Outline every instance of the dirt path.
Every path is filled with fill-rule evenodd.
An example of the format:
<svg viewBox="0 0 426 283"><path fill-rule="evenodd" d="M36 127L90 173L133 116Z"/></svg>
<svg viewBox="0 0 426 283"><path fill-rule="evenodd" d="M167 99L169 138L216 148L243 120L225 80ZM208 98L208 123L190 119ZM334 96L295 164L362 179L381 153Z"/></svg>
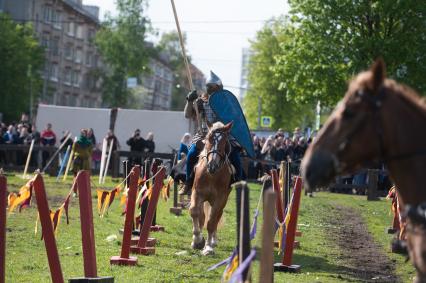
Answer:
<svg viewBox="0 0 426 283"><path fill-rule="evenodd" d="M353 278L358 279L363 282L402 282L395 274L395 268L394 264L384 253L381 247L376 244L373 239L358 212L352 208L335 205L333 214L335 217L327 220L331 226L330 233L331 240L339 247L339 252L338 257L342 262L344 268L343 272Z"/></svg>

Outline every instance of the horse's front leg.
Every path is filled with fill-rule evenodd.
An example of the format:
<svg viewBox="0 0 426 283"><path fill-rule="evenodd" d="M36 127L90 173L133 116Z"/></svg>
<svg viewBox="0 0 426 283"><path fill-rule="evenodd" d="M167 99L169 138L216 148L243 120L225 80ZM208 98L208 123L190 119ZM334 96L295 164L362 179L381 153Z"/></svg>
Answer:
<svg viewBox="0 0 426 283"><path fill-rule="evenodd" d="M202 235L201 232L202 226L200 226L201 219L203 216L203 203L201 199L198 195L195 189L192 192L191 203L191 205L189 209L193 224L193 239L191 245L193 249L201 249L203 248L205 244L205 240Z"/></svg>
<svg viewBox="0 0 426 283"><path fill-rule="evenodd" d="M217 245L217 227L221 217L222 217L224 207L225 207L227 200L228 195L223 195L225 196L222 196L213 203L207 224L208 235L208 239L206 244L202 252L203 255L207 255L212 254L214 253L214 249Z"/></svg>

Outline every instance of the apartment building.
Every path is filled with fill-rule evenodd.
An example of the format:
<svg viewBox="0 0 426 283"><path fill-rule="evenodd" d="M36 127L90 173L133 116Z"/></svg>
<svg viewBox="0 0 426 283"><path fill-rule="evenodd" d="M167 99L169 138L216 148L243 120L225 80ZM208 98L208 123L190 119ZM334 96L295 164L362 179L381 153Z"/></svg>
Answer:
<svg viewBox="0 0 426 283"><path fill-rule="evenodd" d="M245 96L249 87L248 74L248 67L251 55L252 55L252 51L248 48L243 48L242 51L241 69L240 86L240 91L239 98L240 104L242 104Z"/></svg>
<svg viewBox="0 0 426 283"><path fill-rule="evenodd" d="M130 78L128 81L128 86L132 91L133 96L132 99L132 104L133 108L152 110L170 110L171 106L171 100L173 84L173 71L169 65L169 56L162 52L153 56L149 59L148 66L149 71L137 78ZM148 48L154 48L154 45L150 42L146 42Z"/></svg>
<svg viewBox="0 0 426 283"><path fill-rule="evenodd" d="M1 7L4 12L9 14L16 22L31 22L40 41L41 45L45 47L46 53L45 67L43 73L43 87L40 99L41 103L70 106L97 107L101 106L102 101L100 88L101 84L97 70L103 67L100 56L94 45L94 40L96 33L100 26L99 17L99 8L95 6L82 5L82 0L39 0L35 1L19 0L2 0Z"/></svg>

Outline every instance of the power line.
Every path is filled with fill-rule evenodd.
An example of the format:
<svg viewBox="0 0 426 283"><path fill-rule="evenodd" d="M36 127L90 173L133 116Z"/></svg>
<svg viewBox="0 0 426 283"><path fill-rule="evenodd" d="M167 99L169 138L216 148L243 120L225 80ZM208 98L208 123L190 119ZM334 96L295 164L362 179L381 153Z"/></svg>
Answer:
<svg viewBox="0 0 426 283"><path fill-rule="evenodd" d="M220 20L214 21L196 20L194 21L183 21L180 23L185 24L236 24L255 23L264 23L268 21L266 20ZM174 22L170 21L154 21L151 23L160 24L174 24Z"/></svg>

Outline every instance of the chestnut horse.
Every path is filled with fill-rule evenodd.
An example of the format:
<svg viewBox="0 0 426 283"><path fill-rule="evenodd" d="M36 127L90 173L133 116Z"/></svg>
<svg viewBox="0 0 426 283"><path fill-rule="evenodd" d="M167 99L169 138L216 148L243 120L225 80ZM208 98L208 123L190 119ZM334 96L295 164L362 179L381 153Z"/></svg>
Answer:
<svg viewBox="0 0 426 283"><path fill-rule="evenodd" d="M398 189L401 203L405 207L407 222L407 241L410 257L417 271L417 282L426 282L426 219L424 205L426 201L426 135L424 131L426 124L426 106L416 93L408 87L397 83L390 79L386 79L384 62L380 58L372 66L370 70L358 74L350 83L346 95L331 115L317 137L308 149L302 162L302 170L304 178L309 188L326 185L338 174L343 174L357 170L366 162L380 161L386 164L392 179Z"/></svg>
<svg viewBox="0 0 426 283"><path fill-rule="evenodd" d="M230 185L232 172L228 156L231 150L231 147L228 138L232 126L232 122L225 125L221 122L217 122L210 128L205 140L205 146L199 157L198 163L195 168L195 175L191 198L191 204L189 208L193 223L193 240L191 246L195 249L203 249L202 254L205 255L212 254L217 243L216 231L231 189ZM208 202L211 206L207 224L208 237L206 243L202 234L202 229L205 221L204 202Z"/></svg>

